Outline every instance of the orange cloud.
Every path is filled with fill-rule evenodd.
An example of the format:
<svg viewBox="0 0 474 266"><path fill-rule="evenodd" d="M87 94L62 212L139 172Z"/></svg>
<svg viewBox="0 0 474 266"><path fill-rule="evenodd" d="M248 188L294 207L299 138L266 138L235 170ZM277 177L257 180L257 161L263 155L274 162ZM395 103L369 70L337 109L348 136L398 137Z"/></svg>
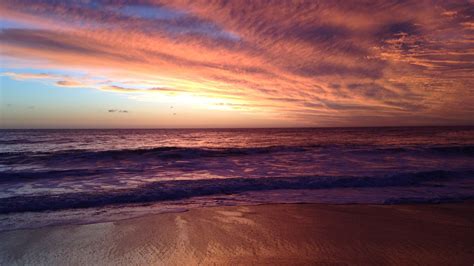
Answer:
<svg viewBox="0 0 474 266"><path fill-rule="evenodd" d="M85 85L80 82L75 81L71 80L59 80L61 81L57 81L55 84L62 87L85 87L83 86Z"/></svg>

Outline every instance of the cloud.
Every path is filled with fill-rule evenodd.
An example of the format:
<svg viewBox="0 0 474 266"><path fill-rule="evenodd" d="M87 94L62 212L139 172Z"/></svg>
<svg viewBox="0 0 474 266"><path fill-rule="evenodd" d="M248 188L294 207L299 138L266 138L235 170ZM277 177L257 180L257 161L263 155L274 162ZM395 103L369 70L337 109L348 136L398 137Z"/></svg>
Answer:
<svg viewBox="0 0 474 266"><path fill-rule="evenodd" d="M355 1L252 2L245 5L237 1L148 1L132 4L126 1L71 1L57 2L25 0L0 2L0 12L7 19L27 27L3 28L0 32L0 55L25 60L38 60L48 62L48 69L80 69L88 72L87 77L67 77L47 74L47 69L39 69L46 74L24 73L7 75L16 79L50 80L59 86L93 88L112 93L137 94L197 95L214 99L227 99L223 105L237 110L239 106L266 111L315 125L332 122L345 123L354 117L365 123L377 117L384 121L405 121L408 117L424 122L423 116L435 123L439 117L473 122L474 113L465 103L474 101L473 84L474 59L471 3L461 1L395 1L383 0L365 4Z"/></svg>
<svg viewBox="0 0 474 266"><path fill-rule="evenodd" d="M6 72L1 75L12 77L10 78L12 78L16 80L20 80L37 79L51 79L56 77L54 76L49 74L43 73L18 73L10 72Z"/></svg>
<svg viewBox="0 0 474 266"><path fill-rule="evenodd" d="M106 91L112 92L127 93L131 93L140 92L140 90L126 88L118 86L110 85L112 86L104 86L100 88L101 90Z"/></svg>
<svg viewBox="0 0 474 266"><path fill-rule="evenodd" d="M80 82L72 80L59 80L61 81L57 81L56 84L57 86L66 87L82 87L85 85Z"/></svg>
<svg viewBox="0 0 474 266"><path fill-rule="evenodd" d="M94 88L97 84L97 80L94 81L90 79L83 77L71 77L67 75L47 73L21 73L9 72L5 72L0 74L1 75L10 77L16 80L34 80L53 81L56 86L63 87L87 87Z"/></svg>
<svg viewBox="0 0 474 266"><path fill-rule="evenodd" d="M166 93L175 92L179 92L182 91L178 89L168 88L163 87L163 88L158 87L146 88L129 88L120 86L112 85L106 85L108 86L104 86L100 87L100 90L104 91L122 93L146 93L161 92Z"/></svg>
<svg viewBox="0 0 474 266"><path fill-rule="evenodd" d="M129 112L128 110L114 109L109 109L108 112L111 113L129 113Z"/></svg>

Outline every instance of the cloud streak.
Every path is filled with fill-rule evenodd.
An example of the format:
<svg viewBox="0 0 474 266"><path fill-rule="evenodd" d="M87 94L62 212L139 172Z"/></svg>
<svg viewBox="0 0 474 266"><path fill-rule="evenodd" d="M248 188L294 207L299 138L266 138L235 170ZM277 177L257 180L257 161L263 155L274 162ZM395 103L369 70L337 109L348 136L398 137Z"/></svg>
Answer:
<svg viewBox="0 0 474 266"><path fill-rule="evenodd" d="M128 110L116 109L109 109L108 112L111 113L129 113L129 112Z"/></svg>
<svg viewBox="0 0 474 266"><path fill-rule="evenodd" d="M257 1L244 3L237 1L141 1L131 4L127 1L68 1L53 4L49 1L8 0L0 2L0 14L10 21L32 27L14 28L3 28L0 33L0 55L22 59L47 61L50 69L75 68L90 72L87 78L63 78L31 73L6 73L14 79L50 79L61 87L88 87L112 93L167 95L187 94L225 100L221 106L233 107L236 112L240 107L251 106L254 111L265 110L287 120L298 121L305 125L349 125L435 123L450 121L454 123L473 123L474 111L468 105L474 101L473 83L474 57L472 2L464 1L380 1L362 4L358 1L306 1L265 3Z"/></svg>

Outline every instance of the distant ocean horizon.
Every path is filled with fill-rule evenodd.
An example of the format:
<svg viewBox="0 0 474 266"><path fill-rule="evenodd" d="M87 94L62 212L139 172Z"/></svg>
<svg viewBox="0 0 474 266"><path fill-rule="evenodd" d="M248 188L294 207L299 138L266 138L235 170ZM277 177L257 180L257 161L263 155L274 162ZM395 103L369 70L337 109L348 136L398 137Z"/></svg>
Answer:
<svg viewBox="0 0 474 266"><path fill-rule="evenodd" d="M56 127L27 127L23 128L17 127L18 128L12 127L13 128L6 127L4 128L0 127L0 131L30 130L244 130L273 129L345 129L388 128L459 128L474 128L474 124L439 124L433 125L430 124L426 125L388 125L366 126L274 126L252 127L224 127L226 126L220 127L213 126L205 127Z"/></svg>
<svg viewBox="0 0 474 266"><path fill-rule="evenodd" d="M176 211L208 206L303 202L312 203L359 203L388 204L456 201L474 198L474 126L446 126L440 127L424 126L417 127L278 128L158 129L0 129L0 230L34 227L52 224L82 223L126 218L149 213Z"/></svg>

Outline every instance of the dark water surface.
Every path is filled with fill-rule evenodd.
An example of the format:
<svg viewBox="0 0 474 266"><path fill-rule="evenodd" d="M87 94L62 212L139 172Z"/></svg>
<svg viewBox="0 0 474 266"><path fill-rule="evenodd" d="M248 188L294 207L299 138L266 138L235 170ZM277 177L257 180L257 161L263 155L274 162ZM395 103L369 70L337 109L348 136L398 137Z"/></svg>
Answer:
<svg viewBox="0 0 474 266"><path fill-rule="evenodd" d="M474 127L409 127L403 128L337 128L315 129L200 129L150 130L0 130L0 214L17 214L21 213L126 206L130 204L165 204L171 202L178 205L232 204L236 202L308 202L363 203L436 202L474 198Z"/></svg>

